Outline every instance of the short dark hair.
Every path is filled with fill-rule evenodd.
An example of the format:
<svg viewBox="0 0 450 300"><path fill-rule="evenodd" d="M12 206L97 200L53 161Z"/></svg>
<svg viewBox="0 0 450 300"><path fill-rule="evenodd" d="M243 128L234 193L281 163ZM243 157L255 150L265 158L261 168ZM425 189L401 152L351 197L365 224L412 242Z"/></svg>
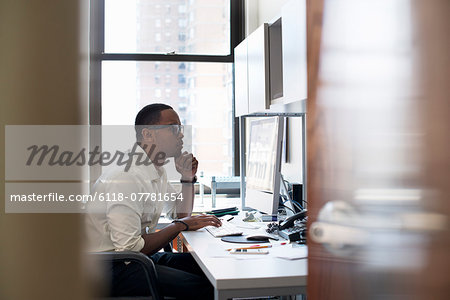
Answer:
<svg viewBox="0 0 450 300"><path fill-rule="evenodd" d="M142 138L142 128L146 125L154 125L158 123L161 115L161 111L168 109L174 109L170 106L165 104L159 103L153 103L155 104L150 104L144 107L140 110L136 116L135 120L135 124L136 138L139 142Z"/></svg>

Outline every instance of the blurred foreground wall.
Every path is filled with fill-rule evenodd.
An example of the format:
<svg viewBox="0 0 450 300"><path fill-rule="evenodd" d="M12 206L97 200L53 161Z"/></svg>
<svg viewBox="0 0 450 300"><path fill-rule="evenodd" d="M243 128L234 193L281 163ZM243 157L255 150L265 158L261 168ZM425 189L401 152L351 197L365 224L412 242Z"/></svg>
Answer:
<svg viewBox="0 0 450 300"><path fill-rule="evenodd" d="M83 282L81 258L81 215L57 214L4 214L5 131L4 125L38 125L83 124L87 114L86 110L87 92L86 76L87 66L86 62L87 36L88 1L80 0L56 0L38 1L16 0L1 0L0 8L0 96L2 127L0 131L0 165L2 180L0 197L0 299L86 299L85 283Z"/></svg>

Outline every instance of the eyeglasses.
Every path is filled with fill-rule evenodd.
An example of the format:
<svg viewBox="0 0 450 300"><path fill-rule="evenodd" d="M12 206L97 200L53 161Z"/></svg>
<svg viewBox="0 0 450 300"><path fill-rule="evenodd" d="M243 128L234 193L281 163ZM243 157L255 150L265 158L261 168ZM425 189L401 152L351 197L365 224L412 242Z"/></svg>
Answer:
<svg viewBox="0 0 450 300"><path fill-rule="evenodd" d="M170 128L173 134L177 136L181 134L184 134L184 126L182 125L151 125L150 128L153 129Z"/></svg>

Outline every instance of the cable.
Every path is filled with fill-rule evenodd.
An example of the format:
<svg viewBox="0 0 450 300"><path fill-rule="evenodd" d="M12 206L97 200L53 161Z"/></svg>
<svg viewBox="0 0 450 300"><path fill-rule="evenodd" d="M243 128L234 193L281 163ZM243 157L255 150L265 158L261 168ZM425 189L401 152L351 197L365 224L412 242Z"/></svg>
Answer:
<svg viewBox="0 0 450 300"><path fill-rule="evenodd" d="M283 204L283 208L288 209L295 214L296 212L292 209L290 207L286 206Z"/></svg>
<svg viewBox="0 0 450 300"><path fill-rule="evenodd" d="M280 205L281 205L283 206L278 208L278 212L282 211L283 213L283 209L285 214L286 214L286 209L288 209L294 213L295 215L295 211L293 210L289 207L284 204L284 203L288 201L284 195L280 195L281 201ZM281 199L285 199L284 201Z"/></svg>
<svg viewBox="0 0 450 300"><path fill-rule="evenodd" d="M292 194L293 192L292 187L287 180L286 181L282 175L281 174L281 178L282 186L287 194L286 196L287 200L291 202L293 206L294 206L300 211L304 210L303 209L303 207L300 203L293 200L293 196ZM285 195L281 195L281 198L285 198ZM302 199L302 202L303 200L306 204L306 201ZM292 192L289 191L292 190ZM292 208L291 210L293 211ZM290 187L292 188L289 188Z"/></svg>
<svg viewBox="0 0 450 300"><path fill-rule="evenodd" d="M300 205L300 204L293 200L290 200L293 205L297 207L297 210L298 208L301 212L303 210L303 206Z"/></svg>

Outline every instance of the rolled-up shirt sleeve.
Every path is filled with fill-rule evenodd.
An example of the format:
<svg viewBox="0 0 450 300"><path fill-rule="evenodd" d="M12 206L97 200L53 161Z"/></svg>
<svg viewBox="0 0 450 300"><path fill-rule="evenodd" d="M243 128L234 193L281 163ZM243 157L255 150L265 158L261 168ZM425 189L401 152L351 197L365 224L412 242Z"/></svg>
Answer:
<svg viewBox="0 0 450 300"><path fill-rule="evenodd" d="M169 183L168 182L167 188L167 192L169 195L173 195L176 194L176 201L169 201L165 202L165 204L164 211L167 217L171 219L176 219L177 217L177 207L178 197L181 192L182 191L178 191Z"/></svg>
<svg viewBox="0 0 450 300"><path fill-rule="evenodd" d="M110 238L116 251L123 251L127 250L134 251L141 251L144 246L144 240L141 235L141 224L139 214L128 206L121 204L116 204L111 206L107 215L108 223L110 230Z"/></svg>
<svg viewBox="0 0 450 300"><path fill-rule="evenodd" d="M144 246L144 240L141 235L141 219L143 211L142 202L132 201L131 200L130 194L139 190L139 186L129 181L123 179L111 187L108 192L111 194L116 194L115 199L118 199L119 192L123 197L121 201L112 201L107 203L107 223L109 228L110 238L116 251L141 251Z"/></svg>

